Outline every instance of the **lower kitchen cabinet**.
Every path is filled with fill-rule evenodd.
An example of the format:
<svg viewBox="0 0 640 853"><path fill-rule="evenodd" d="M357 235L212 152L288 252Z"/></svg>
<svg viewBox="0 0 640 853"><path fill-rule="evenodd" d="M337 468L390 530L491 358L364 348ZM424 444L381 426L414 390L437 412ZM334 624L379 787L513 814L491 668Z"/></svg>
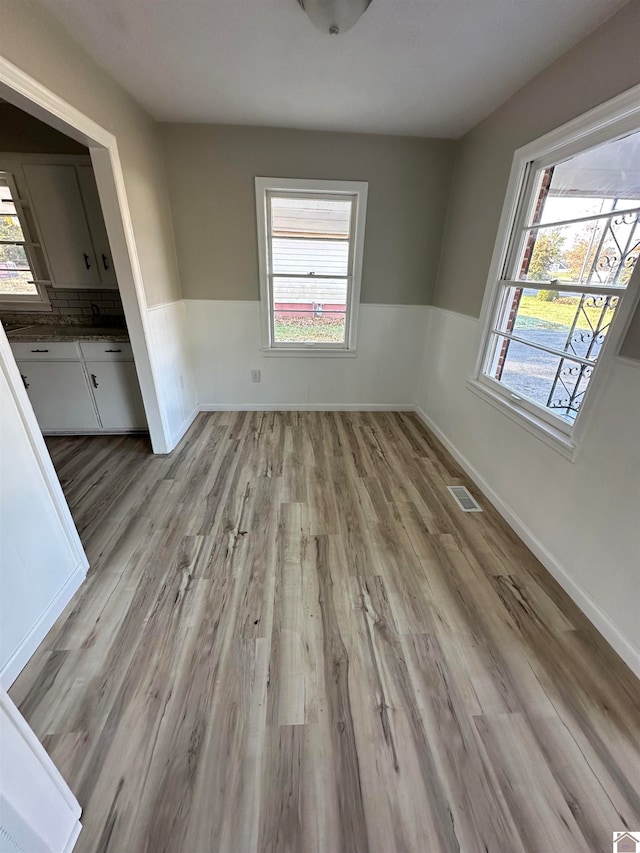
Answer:
<svg viewBox="0 0 640 853"><path fill-rule="evenodd" d="M85 365L101 423L104 429L142 429L146 427L146 420L134 362L86 361Z"/></svg>
<svg viewBox="0 0 640 853"><path fill-rule="evenodd" d="M87 377L81 362L28 361L17 363L38 422L43 432L73 430L98 430L100 426Z"/></svg>
<svg viewBox="0 0 640 853"><path fill-rule="evenodd" d="M108 431L126 431L146 429L147 424L134 361L117 359L126 358L128 344L91 344L86 352L97 355L101 360L87 360L75 343L20 344L12 344L22 378L42 432L85 433Z"/></svg>

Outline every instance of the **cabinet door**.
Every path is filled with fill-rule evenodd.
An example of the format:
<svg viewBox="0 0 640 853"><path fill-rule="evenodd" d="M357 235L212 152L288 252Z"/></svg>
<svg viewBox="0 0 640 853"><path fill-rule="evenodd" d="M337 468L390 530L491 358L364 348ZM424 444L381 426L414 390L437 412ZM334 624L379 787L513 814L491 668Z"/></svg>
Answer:
<svg viewBox="0 0 640 853"><path fill-rule="evenodd" d="M89 165L83 166L76 166L78 179L96 258L100 279L104 288L117 288L117 282L106 229L93 168Z"/></svg>
<svg viewBox="0 0 640 853"><path fill-rule="evenodd" d="M43 432L82 429L99 429L99 424L87 378L81 362L54 362L20 361L18 365L37 419Z"/></svg>
<svg viewBox="0 0 640 853"><path fill-rule="evenodd" d="M33 209L49 264L54 286L64 288L102 287L88 226L75 167L70 165L24 164L25 176L33 204Z"/></svg>
<svg viewBox="0 0 640 853"><path fill-rule="evenodd" d="M145 429L147 425L137 376L133 362L86 361L86 368L89 375L98 411L103 428L108 429Z"/></svg>

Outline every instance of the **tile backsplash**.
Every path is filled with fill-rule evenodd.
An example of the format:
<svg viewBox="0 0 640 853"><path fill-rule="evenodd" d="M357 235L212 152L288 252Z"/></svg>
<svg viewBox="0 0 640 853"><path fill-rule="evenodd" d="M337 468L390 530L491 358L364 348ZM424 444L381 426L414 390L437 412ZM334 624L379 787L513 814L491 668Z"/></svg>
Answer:
<svg viewBox="0 0 640 853"><path fill-rule="evenodd" d="M93 317L107 317L112 318L125 315L119 293L117 289L101 290L60 289L47 286L47 295L51 304L51 314L58 315Z"/></svg>
<svg viewBox="0 0 640 853"><path fill-rule="evenodd" d="M53 324L95 326L114 328L126 328L124 311L118 290L99 290L59 289L47 286L47 294L51 304L51 310L34 312L12 312L8 310L0 311L0 319L4 325L11 324L37 325L44 324Z"/></svg>

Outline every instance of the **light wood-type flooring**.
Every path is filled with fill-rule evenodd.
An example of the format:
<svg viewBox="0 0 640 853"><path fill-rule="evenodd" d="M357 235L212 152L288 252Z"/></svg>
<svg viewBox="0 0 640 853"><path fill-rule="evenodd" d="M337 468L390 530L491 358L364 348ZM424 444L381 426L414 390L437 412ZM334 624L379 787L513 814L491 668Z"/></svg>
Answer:
<svg viewBox="0 0 640 853"><path fill-rule="evenodd" d="M523 853L609 852L614 830L640 829L640 685L521 542L469 483L485 512L460 513L445 485L467 482L458 467L411 413L202 413L178 448L169 457L153 457L143 437L60 438L47 441L91 562L90 576L10 691L85 809L77 850L119 853Z"/></svg>

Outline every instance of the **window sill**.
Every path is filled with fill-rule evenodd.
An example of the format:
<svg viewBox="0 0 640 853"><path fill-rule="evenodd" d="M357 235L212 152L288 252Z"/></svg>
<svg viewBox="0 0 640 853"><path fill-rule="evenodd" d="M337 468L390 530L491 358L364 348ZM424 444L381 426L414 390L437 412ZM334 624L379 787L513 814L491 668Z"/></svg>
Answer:
<svg viewBox="0 0 640 853"><path fill-rule="evenodd" d="M313 357L344 358L352 358L357 357L357 350L347 350L328 348L327 349L312 347L271 348L263 347L262 352L263 356L270 357Z"/></svg>
<svg viewBox="0 0 640 853"><path fill-rule="evenodd" d="M570 436L543 420L497 393L476 378L469 378L466 382L466 387L480 398L505 415L511 420L523 428L571 462L574 462L577 450L577 445Z"/></svg>

